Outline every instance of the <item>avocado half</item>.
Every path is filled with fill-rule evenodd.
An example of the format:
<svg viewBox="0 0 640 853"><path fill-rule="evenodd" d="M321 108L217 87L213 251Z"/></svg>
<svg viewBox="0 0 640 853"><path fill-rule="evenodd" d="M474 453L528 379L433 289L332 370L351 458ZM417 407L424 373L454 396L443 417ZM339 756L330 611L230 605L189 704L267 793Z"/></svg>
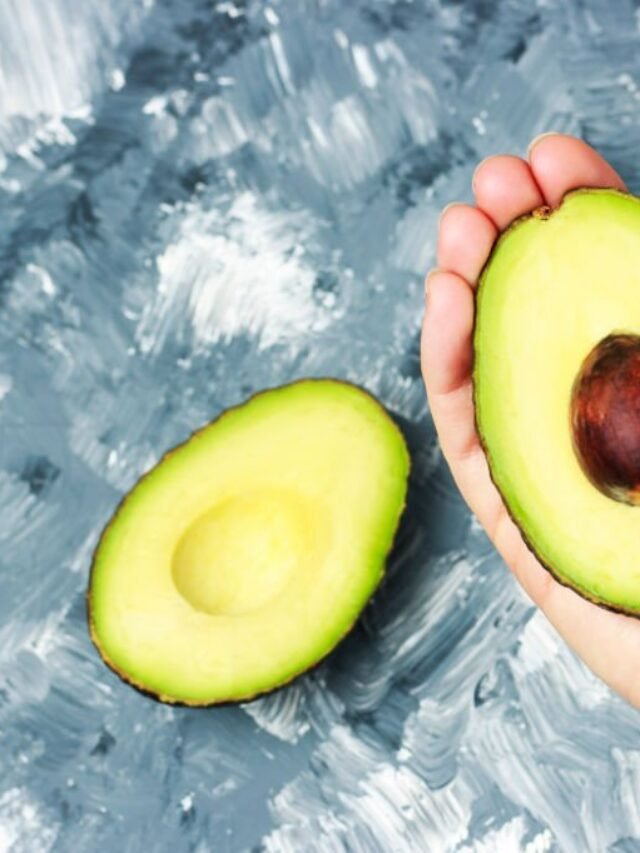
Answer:
<svg viewBox="0 0 640 853"><path fill-rule="evenodd" d="M350 629L381 579L405 501L410 458L401 431L379 403L364 390L340 380L303 380L260 393L227 412L169 453L129 493L102 534L93 560L88 595L90 634L104 661L124 680L161 701L196 705L245 700L284 684L322 659Z"/></svg>
<svg viewBox="0 0 640 853"><path fill-rule="evenodd" d="M477 431L487 455L491 476L522 535L537 558L559 580L593 602L636 616L640 614L640 247L640 199L616 190L581 189L568 194L557 209L541 208L516 221L499 239L480 277L476 298L473 381Z"/></svg>

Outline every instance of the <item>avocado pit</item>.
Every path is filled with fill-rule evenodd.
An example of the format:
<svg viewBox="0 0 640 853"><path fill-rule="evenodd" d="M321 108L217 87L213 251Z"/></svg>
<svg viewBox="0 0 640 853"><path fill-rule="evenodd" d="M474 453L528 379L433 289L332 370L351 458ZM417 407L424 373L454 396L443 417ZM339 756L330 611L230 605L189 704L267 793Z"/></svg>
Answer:
<svg viewBox="0 0 640 853"><path fill-rule="evenodd" d="M617 333L607 336L597 344L585 359L573 385L571 399L571 421L573 445L579 462L585 474L596 488L614 500L633 505L640 505L640 335Z"/></svg>

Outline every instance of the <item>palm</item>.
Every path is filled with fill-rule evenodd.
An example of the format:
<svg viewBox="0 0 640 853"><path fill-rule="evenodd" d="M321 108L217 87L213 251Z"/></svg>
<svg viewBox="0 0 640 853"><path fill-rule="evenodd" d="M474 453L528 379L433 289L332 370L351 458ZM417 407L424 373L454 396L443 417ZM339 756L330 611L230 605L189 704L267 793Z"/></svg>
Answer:
<svg viewBox="0 0 640 853"><path fill-rule="evenodd" d="M541 608L553 625L592 670L629 701L640 707L640 686L635 684L636 671L640 668L640 621L596 607L553 579L526 547L490 478L486 460L475 431L471 379L473 309L473 288L498 234L517 217L543 204L556 205L568 190L582 186L625 188L621 178L595 151L578 139L561 135L547 135L531 147L528 161L509 156L496 156L482 162L473 179L476 206L453 205L445 209L441 219L437 252L438 268L428 276L428 306L423 327L422 366L431 409L444 455L462 494L506 562L533 601Z"/></svg>

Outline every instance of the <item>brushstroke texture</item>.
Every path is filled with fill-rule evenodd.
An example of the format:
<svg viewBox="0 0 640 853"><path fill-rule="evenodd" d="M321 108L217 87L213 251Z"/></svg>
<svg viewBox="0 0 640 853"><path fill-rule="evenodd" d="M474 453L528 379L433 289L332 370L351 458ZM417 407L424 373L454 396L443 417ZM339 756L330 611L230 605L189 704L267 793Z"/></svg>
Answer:
<svg viewBox="0 0 640 853"><path fill-rule="evenodd" d="M634 3L407 0L340 0L94 2L15 0L0 7L0 807L0 851L418 851L597 851L634 851L640 838L640 735L637 715L588 674L524 598L461 503L438 451L420 377L418 348L423 272L433 260L436 219L444 202L469 198L471 173L478 159L500 150L522 151L532 135L550 128L581 133L610 156L633 188L640 189L636 163L640 117L640 20ZM83 601L92 547L119 499L166 449L252 391L307 375L335 375L363 384L380 397L403 425L415 459L409 504L385 583L353 632L322 666L277 693L243 706L201 711L157 706L128 688L101 664L88 638Z"/></svg>

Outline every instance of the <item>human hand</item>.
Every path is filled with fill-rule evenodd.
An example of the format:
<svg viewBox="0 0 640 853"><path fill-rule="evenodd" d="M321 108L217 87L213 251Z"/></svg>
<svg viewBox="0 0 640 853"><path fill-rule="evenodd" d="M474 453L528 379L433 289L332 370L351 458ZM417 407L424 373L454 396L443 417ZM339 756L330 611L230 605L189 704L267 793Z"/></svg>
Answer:
<svg viewBox="0 0 640 853"><path fill-rule="evenodd" d="M621 178L604 159L585 143L568 135L548 134L533 141L527 160L512 156L495 156L482 161L472 179L476 205L454 204L444 209L440 222L437 249L437 268L427 276L427 302L422 339L422 368L431 410L443 453L462 494L501 555L532 600L538 605L565 640L595 673L631 703L640 706L640 619L614 613L592 604L558 582L539 563L524 542L490 477L487 462L475 429L471 372L473 357L474 286L497 237L513 220L541 205L557 206L567 191L580 187L604 187L625 188Z"/></svg>

